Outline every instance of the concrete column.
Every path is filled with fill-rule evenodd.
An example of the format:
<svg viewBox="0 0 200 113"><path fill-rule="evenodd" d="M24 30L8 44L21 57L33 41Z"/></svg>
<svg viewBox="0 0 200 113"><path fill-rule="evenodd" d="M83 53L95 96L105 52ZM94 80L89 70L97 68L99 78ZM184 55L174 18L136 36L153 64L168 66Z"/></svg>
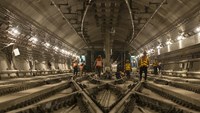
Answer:
<svg viewBox="0 0 200 113"><path fill-rule="evenodd" d="M69 70L70 69L66 61L64 65L65 69L65 70Z"/></svg>
<svg viewBox="0 0 200 113"><path fill-rule="evenodd" d="M7 69L9 70L13 70L15 66L13 62L13 51L14 45L10 45L10 46L5 47L1 50L2 52L5 56L7 64Z"/></svg>
<svg viewBox="0 0 200 113"><path fill-rule="evenodd" d="M36 68L36 64L35 60L32 59L33 66L32 69L33 70L37 69Z"/></svg>
<svg viewBox="0 0 200 113"><path fill-rule="evenodd" d="M20 56L16 56L18 57L14 57L13 60L15 63L15 65L18 70L30 70L30 68L28 60L25 59Z"/></svg>
<svg viewBox="0 0 200 113"><path fill-rule="evenodd" d="M0 52L0 71L3 70L7 70L8 66L7 61L5 60L7 60L5 55L4 54Z"/></svg>
<svg viewBox="0 0 200 113"><path fill-rule="evenodd" d="M105 36L105 53L106 57L105 62L105 68L108 67L110 68L110 64L111 66L110 61L111 49L110 40L111 42L110 38L110 34L108 33L106 33Z"/></svg>
<svg viewBox="0 0 200 113"><path fill-rule="evenodd" d="M72 65L71 59L69 58L67 58L67 63L66 61L67 67L68 69L72 69L71 65Z"/></svg>
<svg viewBox="0 0 200 113"><path fill-rule="evenodd" d="M64 68L63 69L63 64L61 63L57 63L57 65L56 69L58 69L63 70Z"/></svg>
<svg viewBox="0 0 200 113"><path fill-rule="evenodd" d="M41 61L43 62L39 62L38 65L39 70L47 70L48 69L48 65L46 64L49 62Z"/></svg>

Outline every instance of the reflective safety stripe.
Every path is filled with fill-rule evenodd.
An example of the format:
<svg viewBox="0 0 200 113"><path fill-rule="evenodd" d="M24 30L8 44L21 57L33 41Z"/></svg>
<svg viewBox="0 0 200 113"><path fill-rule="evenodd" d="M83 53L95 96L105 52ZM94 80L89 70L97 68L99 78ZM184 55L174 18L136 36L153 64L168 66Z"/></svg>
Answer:
<svg viewBox="0 0 200 113"><path fill-rule="evenodd" d="M146 57L142 57L140 61L140 67L145 66L147 67L148 65L148 58Z"/></svg>
<svg viewBox="0 0 200 113"><path fill-rule="evenodd" d="M125 70L131 70L131 66L130 63L126 63L125 66Z"/></svg>

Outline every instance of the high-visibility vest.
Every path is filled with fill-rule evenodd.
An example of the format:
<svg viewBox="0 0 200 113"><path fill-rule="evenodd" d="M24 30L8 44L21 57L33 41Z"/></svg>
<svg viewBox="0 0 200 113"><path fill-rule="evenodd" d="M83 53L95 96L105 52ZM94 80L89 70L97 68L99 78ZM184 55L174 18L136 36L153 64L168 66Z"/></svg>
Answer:
<svg viewBox="0 0 200 113"><path fill-rule="evenodd" d="M96 62L96 66L101 67L102 67L102 60L97 60Z"/></svg>
<svg viewBox="0 0 200 113"><path fill-rule="evenodd" d="M131 64L130 63L126 63L125 66L125 70L131 70Z"/></svg>
<svg viewBox="0 0 200 113"><path fill-rule="evenodd" d="M73 67L77 67L78 63L76 62L74 62L73 65Z"/></svg>
<svg viewBox="0 0 200 113"><path fill-rule="evenodd" d="M154 68L156 66L158 66L158 62L156 61L154 61L153 64Z"/></svg>
<svg viewBox="0 0 200 113"><path fill-rule="evenodd" d="M144 67L143 66L147 67L149 62L149 61L148 57L144 57L144 55L140 60L140 67Z"/></svg>

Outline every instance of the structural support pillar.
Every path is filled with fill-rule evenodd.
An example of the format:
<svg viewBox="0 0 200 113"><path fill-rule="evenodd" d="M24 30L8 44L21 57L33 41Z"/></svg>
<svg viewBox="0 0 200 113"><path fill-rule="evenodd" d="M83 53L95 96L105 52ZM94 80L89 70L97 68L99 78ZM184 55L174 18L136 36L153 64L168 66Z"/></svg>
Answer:
<svg viewBox="0 0 200 113"><path fill-rule="evenodd" d="M111 66L110 61L111 49L110 40L111 42L110 38L110 34L108 33L106 33L105 36L105 53L106 57L105 62L105 70L110 70L110 64Z"/></svg>

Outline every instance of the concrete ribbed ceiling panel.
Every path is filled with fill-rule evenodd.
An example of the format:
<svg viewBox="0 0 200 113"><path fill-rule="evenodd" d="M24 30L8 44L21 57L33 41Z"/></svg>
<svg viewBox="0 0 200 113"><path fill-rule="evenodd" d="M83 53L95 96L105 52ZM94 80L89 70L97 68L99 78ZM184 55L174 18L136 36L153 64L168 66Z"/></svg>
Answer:
<svg viewBox="0 0 200 113"><path fill-rule="evenodd" d="M112 35L113 44L110 45L115 45L115 40L122 42L116 44L122 44L121 47L126 43L137 49L143 48L148 44L152 45L157 43L151 41L165 41L168 36L176 36L179 29L186 30L194 27L195 23L188 25L182 25L177 27L184 19L189 17L196 12L199 11L200 0L11 0L7 1L5 0L1 0L8 4L10 8L14 7L22 13L23 15L28 17L34 21L38 23L45 28L49 30L69 43L77 48L82 48L88 45L89 47L97 45L102 47L103 49L104 45L104 33L109 32L115 31L115 33L110 35ZM168 32L172 29L178 29L172 32ZM63 18L63 14L65 18L67 18L68 22ZM133 30L132 21L134 22L134 28ZM129 4L131 11L127 7ZM196 22L200 21L197 18L195 21ZM161 36L165 33L167 36ZM86 12L85 18L83 13ZM82 17L84 17L84 21L82 21ZM88 10L86 10L88 6ZM59 9L61 12L60 14Z"/></svg>
<svg viewBox="0 0 200 113"><path fill-rule="evenodd" d="M7 2L9 6L10 5L11 5L20 11L23 15L28 17L32 19L34 21L38 23L45 28L46 28L61 38L62 38L72 45L77 48L79 48L83 45L85 45L84 41L83 41L77 33L71 29L70 25L64 20L62 16L54 6L52 5L50 0L10 0ZM76 5L77 8L79 4L77 5L75 1L72 5ZM79 42L80 43L81 41L81 44L77 45L75 44ZM62 1L58 1L64 3L65 1L66 0Z"/></svg>
<svg viewBox="0 0 200 113"><path fill-rule="evenodd" d="M139 48L145 47L146 44L148 44L153 40L157 38L158 38L159 34L163 34L166 32L171 30L172 29L177 28L176 26L179 24L179 20L190 17L195 11L194 10L198 11L200 8L198 8L199 6L200 1L198 0L167 0L157 12L145 27L143 30L141 30L139 34L135 33L135 40L131 43L134 45L139 45L135 48L141 49ZM133 3L140 4L140 5L145 4L147 0L142 0L139 2L135 0ZM174 38L175 34L171 34L174 33L178 34L179 29L177 29L176 32L172 32L169 34L167 35L170 35L170 38ZM151 2L153 3L157 3L162 2L162 0L155 0ZM137 42L141 43L140 45L134 43L137 39ZM150 8L153 8L153 5L156 5L152 3ZM178 23L176 25L172 25L176 22ZM160 4L156 4L158 5ZM183 24L182 26L184 26ZM192 27L194 27L193 25ZM180 22L181 24L181 21Z"/></svg>

